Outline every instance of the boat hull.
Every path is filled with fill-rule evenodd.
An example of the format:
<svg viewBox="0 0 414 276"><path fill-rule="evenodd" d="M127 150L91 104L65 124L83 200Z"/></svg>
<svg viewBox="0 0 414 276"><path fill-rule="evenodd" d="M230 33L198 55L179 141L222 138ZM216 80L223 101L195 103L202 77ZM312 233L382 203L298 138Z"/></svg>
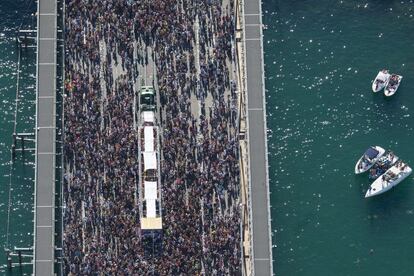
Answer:
<svg viewBox="0 0 414 276"><path fill-rule="evenodd" d="M370 170L369 179L371 180L375 180L383 174L396 163L399 159L400 158L393 153L389 151L387 151L373 166ZM373 168L375 172L375 173L370 172ZM381 159L384 159L385 157L386 161Z"/></svg>
<svg viewBox="0 0 414 276"><path fill-rule="evenodd" d="M377 75L372 84L372 90L375 94L376 93L382 90L386 86L390 75L386 72L380 71ZM378 80L382 81L380 82L376 81Z"/></svg>
<svg viewBox="0 0 414 276"><path fill-rule="evenodd" d="M384 193L397 185L405 179L412 173L412 169L408 167L407 168L405 172L404 170L404 174L399 177L391 182L384 181L382 177L380 177L372 183L369 189L365 194L365 198L371 197Z"/></svg>
<svg viewBox="0 0 414 276"><path fill-rule="evenodd" d="M384 95L388 97L392 96L393 95L397 92L398 89L400 84L403 77L399 75L397 75L398 77L398 82L394 87L390 88L388 84L389 84L387 81L387 84L384 90Z"/></svg>
<svg viewBox="0 0 414 276"><path fill-rule="evenodd" d="M384 85L382 85L376 84L375 80L372 85L372 91L375 93L379 92L381 90L386 86Z"/></svg>

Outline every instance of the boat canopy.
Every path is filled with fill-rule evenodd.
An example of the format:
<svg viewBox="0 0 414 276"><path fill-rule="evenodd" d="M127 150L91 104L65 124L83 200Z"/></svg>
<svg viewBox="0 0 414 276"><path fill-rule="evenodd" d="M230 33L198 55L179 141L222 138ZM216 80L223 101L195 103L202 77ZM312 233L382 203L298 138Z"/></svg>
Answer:
<svg viewBox="0 0 414 276"><path fill-rule="evenodd" d="M378 156L379 152L379 150L378 152L375 148L371 147L365 152L365 155L371 159L372 159Z"/></svg>
<svg viewBox="0 0 414 276"><path fill-rule="evenodd" d="M157 199L157 182L155 182L145 181L144 184L145 195L144 195L146 200L151 199Z"/></svg>
<svg viewBox="0 0 414 276"><path fill-rule="evenodd" d="M148 127L144 127L144 151L146 152L150 152L154 151L154 128L151 126L146 126Z"/></svg>
<svg viewBox="0 0 414 276"><path fill-rule="evenodd" d="M149 169L157 169L157 164L156 153L154 152L143 152L144 162L144 171L148 170Z"/></svg>

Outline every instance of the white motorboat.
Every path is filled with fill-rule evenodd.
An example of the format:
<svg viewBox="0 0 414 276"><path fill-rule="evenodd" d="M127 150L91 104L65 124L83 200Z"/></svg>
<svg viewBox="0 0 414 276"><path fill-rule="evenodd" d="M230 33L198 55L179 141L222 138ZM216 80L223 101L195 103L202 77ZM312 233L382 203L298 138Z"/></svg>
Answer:
<svg viewBox="0 0 414 276"><path fill-rule="evenodd" d="M412 169L405 163L400 160L393 166L389 169L380 177L373 182L370 187L366 193L365 198L374 196L385 192L389 190L398 184L402 181L408 176L412 173Z"/></svg>
<svg viewBox="0 0 414 276"><path fill-rule="evenodd" d="M390 77L390 73L389 75L388 70L385 69L381 71L379 71L379 72L372 84L372 89L374 93L378 92L383 89L386 85Z"/></svg>
<svg viewBox="0 0 414 276"><path fill-rule="evenodd" d="M392 74L388 81L384 91L385 96L391 96L395 94L400 84L403 77L399 75L393 74Z"/></svg>
<svg viewBox="0 0 414 276"><path fill-rule="evenodd" d="M376 146L370 146L365 152L358 161L355 166L355 174L359 174L365 172L371 168L385 152L385 151L382 147Z"/></svg>
<svg viewBox="0 0 414 276"><path fill-rule="evenodd" d="M396 163L399 159L399 157L395 155L392 151L387 150L383 156L378 159L378 160L372 167L369 171L369 179L374 180L381 176L383 174Z"/></svg>

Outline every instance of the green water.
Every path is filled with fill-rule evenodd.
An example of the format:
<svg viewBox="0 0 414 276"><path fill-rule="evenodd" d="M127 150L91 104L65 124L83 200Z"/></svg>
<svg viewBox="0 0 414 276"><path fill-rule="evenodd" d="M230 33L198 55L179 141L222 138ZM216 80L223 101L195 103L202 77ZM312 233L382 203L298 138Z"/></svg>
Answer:
<svg viewBox="0 0 414 276"><path fill-rule="evenodd" d="M287 1L265 0L263 6L264 22L268 27L264 34L269 142L270 187L271 191L274 272L279 275L414 275L414 187L413 174L390 192L366 200L363 195L370 184L367 175L355 176L353 172L356 161L369 145L379 145L392 150L402 159L414 166L413 128L414 108L414 1L334 1L330 0L308 1L291 0ZM374 94L371 90L371 82L381 68L387 68L392 72L401 74L404 78L397 94L387 99L382 93Z"/></svg>
<svg viewBox="0 0 414 276"><path fill-rule="evenodd" d="M23 28L33 26L33 20L30 15L36 8L32 0L1 0L0 5L0 50L0 246L0 275L9 275L5 268L6 258L3 248L8 247L31 247L33 243L33 224L34 160L33 151L22 154L18 152L14 163L10 172L10 151L12 143L12 135L14 128L14 123L17 71L17 47L14 39L16 31L21 24ZM16 132L33 132L34 127L35 101L35 90L36 56L33 48L22 52L21 57L19 100ZM7 223L9 207L9 193L11 187L10 228L9 242L7 245ZM26 275L32 272L30 267L22 269L15 269L13 275ZM26 142L26 147L33 148L33 143Z"/></svg>
<svg viewBox="0 0 414 276"><path fill-rule="evenodd" d="M376 144L393 150L404 160L414 167L413 129L414 105L414 1L334 1L330 0L308 1L302 0L276 1L264 0L264 23L269 26L264 35L270 157L269 155L275 275L414 275L414 189L412 176L387 194L367 200L362 197L370 183L365 175L357 176L353 174L353 165L368 145ZM6 246L6 229L10 175L10 151L14 121L17 51L14 41L14 32L27 16L27 0L1 0L0 8L0 115L0 276L5 274L5 256L2 248ZM32 246L33 173L34 159L29 152L23 157L18 153L12 172L12 198L9 246ZM34 128L35 71L35 53L31 49L23 55L17 131L30 133ZM370 89L371 81L382 67L405 76L396 95L388 100L381 94L373 94ZM30 273L30 269L24 269L23 273Z"/></svg>

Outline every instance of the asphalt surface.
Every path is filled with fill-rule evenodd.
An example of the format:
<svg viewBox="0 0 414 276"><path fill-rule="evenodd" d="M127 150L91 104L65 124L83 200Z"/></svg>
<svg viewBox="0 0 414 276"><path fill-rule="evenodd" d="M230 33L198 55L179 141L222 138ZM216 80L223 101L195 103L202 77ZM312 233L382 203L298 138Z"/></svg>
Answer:
<svg viewBox="0 0 414 276"><path fill-rule="evenodd" d="M263 52L261 8L261 0L245 0L243 4L244 6L244 30L246 57L247 79L247 99L249 155L249 169L251 220L252 249L253 267L254 275L272 275L272 261L270 219L269 192L267 148L265 98L264 77Z"/></svg>
<svg viewBox="0 0 414 276"><path fill-rule="evenodd" d="M34 247L34 268L33 270L35 275L54 275L54 236L55 228L54 224L55 188L55 140L56 124L55 120L56 84L56 32L57 28L56 5L56 0L38 0L38 13L37 76L37 100L36 123L36 159L35 182L35 224Z"/></svg>

